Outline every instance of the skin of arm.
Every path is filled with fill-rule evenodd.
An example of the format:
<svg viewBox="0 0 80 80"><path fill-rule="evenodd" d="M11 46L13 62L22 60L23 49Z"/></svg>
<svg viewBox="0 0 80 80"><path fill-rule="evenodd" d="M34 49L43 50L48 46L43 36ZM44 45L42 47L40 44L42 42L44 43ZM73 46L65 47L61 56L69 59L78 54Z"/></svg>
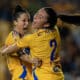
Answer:
<svg viewBox="0 0 80 80"><path fill-rule="evenodd" d="M19 50L19 49L16 44L13 44L7 47L2 48L0 51L1 55L11 54ZM32 63L33 59L32 61L27 54L25 54L21 56L20 59L24 61L26 61L30 63Z"/></svg>
<svg viewBox="0 0 80 80"><path fill-rule="evenodd" d="M27 62L34 64L38 62L38 59L36 58L32 59L31 57L30 59L30 56L26 54L25 54L21 56L20 55L20 59Z"/></svg>
<svg viewBox="0 0 80 80"><path fill-rule="evenodd" d="M16 44L13 44L9 46L2 49L0 49L0 53L3 55L8 54L10 54L19 50L19 49Z"/></svg>
<svg viewBox="0 0 80 80"><path fill-rule="evenodd" d="M11 53L18 51L19 49L17 45L15 44L17 43L13 44L0 50L1 55L9 54L13 54ZM25 54L20 57L21 59L22 60L30 63L35 65L36 66L40 67L42 63L41 60L40 60L36 58L31 59L27 54Z"/></svg>
<svg viewBox="0 0 80 80"><path fill-rule="evenodd" d="M42 61L40 59L36 58L29 58L31 57L27 54L25 54L21 56L20 59L24 61L32 64L36 67L40 67L42 65Z"/></svg>

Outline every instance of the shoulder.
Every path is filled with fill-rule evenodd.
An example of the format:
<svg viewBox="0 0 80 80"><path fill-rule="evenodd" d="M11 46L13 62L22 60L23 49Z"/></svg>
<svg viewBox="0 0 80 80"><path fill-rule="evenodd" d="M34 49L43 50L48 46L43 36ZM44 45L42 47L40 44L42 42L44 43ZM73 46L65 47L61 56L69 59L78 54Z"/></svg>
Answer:
<svg viewBox="0 0 80 80"><path fill-rule="evenodd" d="M7 39L11 37L12 37L12 30L8 35L6 39Z"/></svg>
<svg viewBox="0 0 80 80"><path fill-rule="evenodd" d="M28 34L24 35L23 39L24 38L27 39L33 39L36 35L38 33L31 33L33 34Z"/></svg>
<svg viewBox="0 0 80 80"><path fill-rule="evenodd" d="M5 41L5 45L8 45L11 41L9 40L12 40L12 30L8 35Z"/></svg>

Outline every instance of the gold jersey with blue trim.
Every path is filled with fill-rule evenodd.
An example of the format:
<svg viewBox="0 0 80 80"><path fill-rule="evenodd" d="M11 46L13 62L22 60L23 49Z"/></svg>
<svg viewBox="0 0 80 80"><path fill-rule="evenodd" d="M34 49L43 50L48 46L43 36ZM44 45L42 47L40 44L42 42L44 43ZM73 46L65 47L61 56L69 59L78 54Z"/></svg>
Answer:
<svg viewBox="0 0 80 80"><path fill-rule="evenodd" d="M61 58L59 57L60 45L60 38L59 33L57 29L56 27L55 29L51 31L52 30L42 29L33 34L26 36L25 36L20 40L17 42L17 46L21 48L22 47L29 47L31 51L31 56L32 58L36 58L36 57L40 59L45 63L48 63L53 60L53 61L57 61Z"/></svg>
<svg viewBox="0 0 80 80"><path fill-rule="evenodd" d="M33 69L33 74L34 80L53 80L51 79L58 80L64 80L64 78L61 68L60 62L60 58L59 54L61 41L59 33L57 26L56 25L54 30L42 29L38 30L38 31L30 35L26 36L25 36L20 40L16 43L19 48L29 47L30 49L31 54L29 55L33 58L37 58L42 60L42 64L41 67L34 68L36 69L34 71Z"/></svg>
<svg viewBox="0 0 80 80"><path fill-rule="evenodd" d="M8 57L7 57L7 64L8 64L8 67L12 76L12 80L23 80L24 79L27 80L27 78L30 80L28 74L32 75L30 73L32 73L32 72L30 72L28 73L28 71L31 71L31 70L28 70L28 66L30 67L31 65L26 64L24 65L24 62L23 61L20 61L18 53L12 53L12 54L8 55ZM12 31L9 34L5 42L5 44L7 46L11 45L11 44L14 44L16 41L18 41L20 38L19 34L16 32L15 31ZM29 49L26 48L25 49L28 53ZM27 65L25 66L25 65ZM19 51L18 51L19 52ZM30 69L30 68L29 68ZM30 76L31 77L31 76Z"/></svg>

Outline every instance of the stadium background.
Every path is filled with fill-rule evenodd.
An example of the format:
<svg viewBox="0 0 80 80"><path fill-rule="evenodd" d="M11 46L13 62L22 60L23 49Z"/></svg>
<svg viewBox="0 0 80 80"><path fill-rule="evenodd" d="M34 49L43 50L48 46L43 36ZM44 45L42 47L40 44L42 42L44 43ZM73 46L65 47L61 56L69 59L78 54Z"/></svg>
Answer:
<svg viewBox="0 0 80 80"><path fill-rule="evenodd" d="M3 0L1 1L0 2L0 46L1 48L4 44L4 42L8 34L12 29L13 28L12 21L12 15L14 11L16 5L21 5L23 8L28 9L31 15L31 19L32 21L32 16L34 15L36 11L42 7L48 6L52 7L56 11L59 16L58 20L57 25L59 28L62 41L61 49L60 53L61 57L61 62L63 71L65 76L65 80L80 80L80 22L79 24L80 20L80 5L79 7L80 0ZM6 63L6 56L4 57L3 58L0 54L0 80L9 80L10 78L8 74L9 74ZM78 18L73 18L74 16ZM29 31L32 29L28 29ZM4 79L5 78L7 79Z"/></svg>

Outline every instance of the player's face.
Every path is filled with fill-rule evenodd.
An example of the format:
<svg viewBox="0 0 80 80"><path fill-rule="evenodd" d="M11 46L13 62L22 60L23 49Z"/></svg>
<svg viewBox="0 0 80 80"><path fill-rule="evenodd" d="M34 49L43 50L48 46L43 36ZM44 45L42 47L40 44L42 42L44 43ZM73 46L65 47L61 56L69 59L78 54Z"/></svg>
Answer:
<svg viewBox="0 0 80 80"><path fill-rule="evenodd" d="M29 16L25 13L24 13L20 15L16 22L16 27L18 27L18 29L25 31L27 29L29 22Z"/></svg>
<svg viewBox="0 0 80 80"><path fill-rule="evenodd" d="M45 24L47 23L48 15L44 9L43 8L41 9L35 14L33 19L32 26L33 28L37 28L38 29L44 27Z"/></svg>

